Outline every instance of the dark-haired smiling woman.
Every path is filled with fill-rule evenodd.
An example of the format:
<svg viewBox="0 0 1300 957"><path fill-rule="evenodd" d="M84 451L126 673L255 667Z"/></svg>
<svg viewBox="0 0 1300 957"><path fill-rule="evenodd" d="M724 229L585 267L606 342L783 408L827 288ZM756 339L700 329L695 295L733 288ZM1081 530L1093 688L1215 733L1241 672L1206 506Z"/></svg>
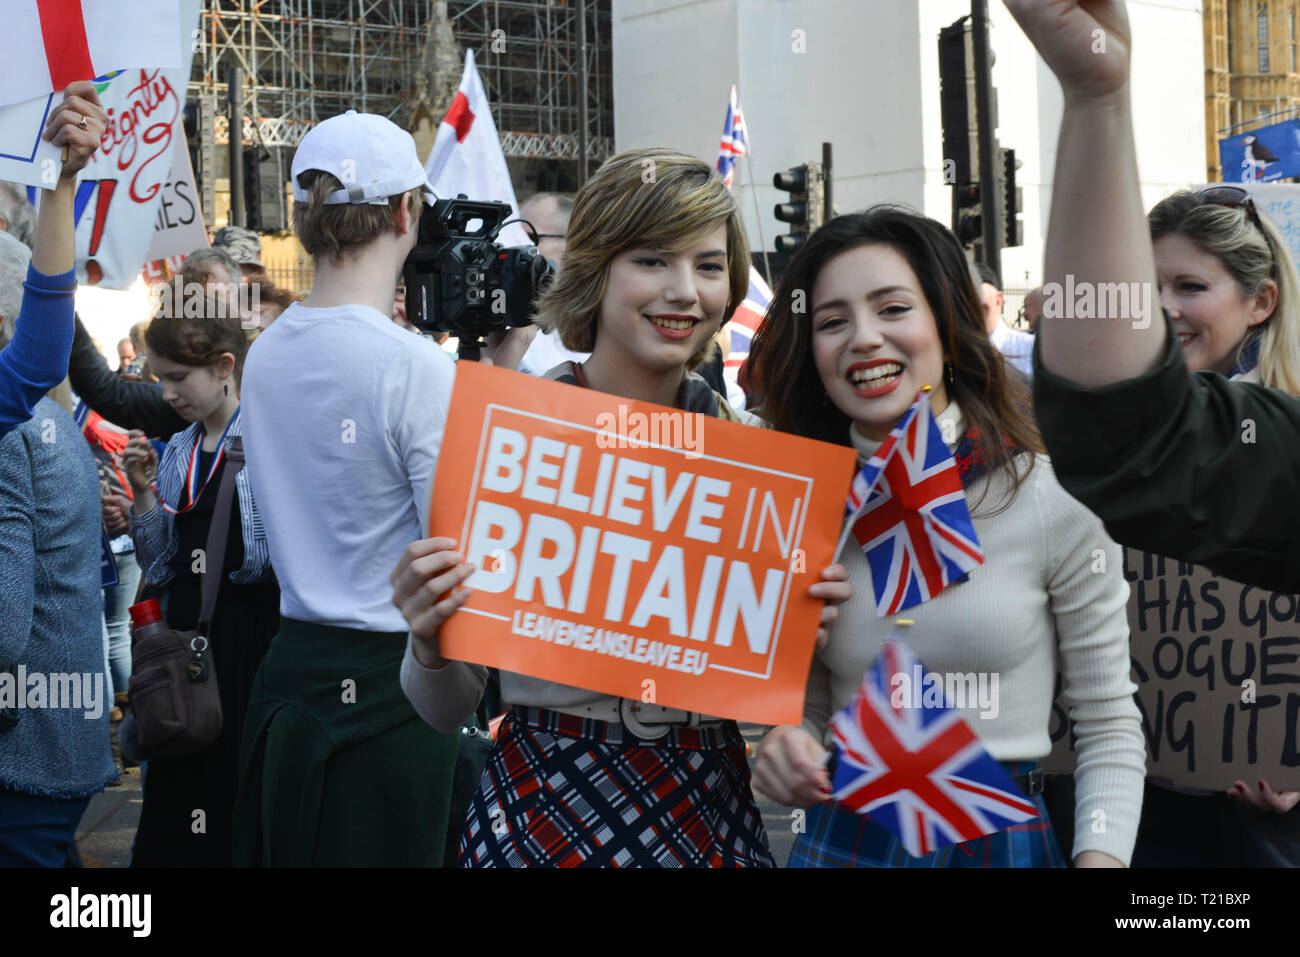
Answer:
<svg viewBox="0 0 1300 957"><path fill-rule="evenodd" d="M754 770L754 786L783 804L809 808L806 832L797 836L789 866L888 867L1045 867L1065 865L1043 806L1036 763L1050 751L1048 724L1058 663L1069 681L1078 736L1076 835L1072 857L1078 866L1124 866L1130 860L1141 806L1145 753L1129 672L1126 584L1118 547L1106 536L1099 520L1066 494L1054 477L1028 410L1028 395L984 333L982 308L957 239L942 225L897 207L878 207L836 218L814 233L790 262L751 350L752 372L763 395L759 413L777 429L854 447L865 461L879 448L925 385L944 440L955 454L985 561L960 582L903 613L914 622L906 641L931 673L974 675L994 692L990 705L972 703L961 712L986 748L1036 801L1041 818L918 858L911 857L885 828L828 800L827 720L849 703L892 627L893 617L877 617L869 564L852 538L840 558L853 588L825 644L813 657L802 726L778 726L762 741Z"/></svg>
<svg viewBox="0 0 1300 957"><path fill-rule="evenodd" d="M195 628L199 616L201 575L194 556L205 549L217 494L228 463L224 454L241 434L239 381L248 343L238 317L217 308L217 315L198 318L154 318L145 336L150 368L159 376L163 396L191 426L170 439L160 463L146 439L137 431L121 458L133 488L132 533L146 584L145 597L160 597L169 627L182 630ZM209 639L224 714L221 734L213 744L188 756L148 760L140 823L133 850L132 866L230 866L232 862L232 817L238 780L241 733L253 678L279 625L279 600L266 539L244 469L237 477L224 556L205 556L207 571L221 576ZM194 810L203 809L205 828L196 833Z"/></svg>

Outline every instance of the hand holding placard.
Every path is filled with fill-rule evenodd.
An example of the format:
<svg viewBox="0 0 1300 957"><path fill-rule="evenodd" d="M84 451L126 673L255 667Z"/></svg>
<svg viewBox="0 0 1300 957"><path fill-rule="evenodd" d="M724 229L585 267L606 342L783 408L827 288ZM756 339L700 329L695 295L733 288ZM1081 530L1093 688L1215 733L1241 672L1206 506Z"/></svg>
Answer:
<svg viewBox="0 0 1300 957"><path fill-rule="evenodd" d="M73 181L99 147L108 122L108 117L101 104L92 81L80 81L68 85L62 103L51 113L41 138L63 149L63 167L60 173L60 180Z"/></svg>
<svg viewBox="0 0 1300 957"><path fill-rule="evenodd" d="M855 454L853 450L480 366L461 366L457 378L430 509L432 534L461 542L466 560L479 567L466 581L473 593L441 627L439 654L618 696L641 698L647 685L655 688L654 704L772 724L798 720L818 626L831 622L850 587L830 565ZM645 421L678 423L677 442L638 429Z"/></svg>
<svg viewBox="0 0 1300 957"><path fill-rule="evenodd" d="M443 537L436 537L413 542L404 552L398 564L390 574L390 580L394 586L393 604L401 611L411 630L413 655L424 668L439 669L447 662L439 653L438 636L440 627L470 595L470 590L461 585L476 569L475 565L463 562L463 554L456 550L456 540Z"/></svg>

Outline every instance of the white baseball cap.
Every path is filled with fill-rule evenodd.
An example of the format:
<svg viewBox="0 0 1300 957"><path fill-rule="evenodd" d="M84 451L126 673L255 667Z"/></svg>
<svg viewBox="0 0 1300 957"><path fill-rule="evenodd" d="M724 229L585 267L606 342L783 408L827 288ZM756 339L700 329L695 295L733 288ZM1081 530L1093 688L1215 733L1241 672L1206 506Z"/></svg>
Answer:
<svg viewBox="0 0 1300 957"><path fill-rule="evenodd" d="M345 187L329 194L323 202L328 205L349 204L385 205L391 197L418 187L428 188L426 172L419 160L415 143L411 135L383 116L351 110L320 122L303 138L294 156L291 171L295 201L308 202L310 193L299 184L299 176L310 171L323 171L336 177Z"/></svg>

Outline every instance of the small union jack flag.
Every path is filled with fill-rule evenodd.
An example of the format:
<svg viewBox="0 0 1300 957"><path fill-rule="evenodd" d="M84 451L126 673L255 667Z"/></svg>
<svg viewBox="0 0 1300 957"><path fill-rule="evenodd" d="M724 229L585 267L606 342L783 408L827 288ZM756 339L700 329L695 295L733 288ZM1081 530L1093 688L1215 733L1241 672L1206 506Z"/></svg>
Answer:
<svg viewBox="0 0 1300 957"><path fill-rule="evenodd" d="M748 155L746 132L738 100L737 88L733 85L731 89L730 98L720 144L717 169L727 187L731 188L737 157Z"/></svg>
<svg viewBox="0 0 1300 957"><path fill-rule="evenodd" d="M878 615L882 617L928 600L985 561L967 506L956 461L948 449L930 409L928 396L923 390L891 434L853 480L846 504L846 528L839 544L851 533L862 548L870 565Z"/></svg>
<svg viewBox="0 0 1300 957"><path fill-rule="evenodd" d="M924 706L920 689L910 685L926 673L918 658L904 643L890 639L885 644L850 705L833 716L831 722L840 758L833 780L833 799L889 829L912 856L922 857L946 845L963 843L1039 816L1036 805L1018 790L1001 765L984 749L976 735L945 698L943 707Z"/></svg>
<svg viewBox="0 0 1300 957"><path fill-rule="evenodd" d="M751 264L747 296L737 308L727 326L731 338L730 351L724 362L724 369L735 374L748 356L754 336L771 302L772 292L760 273Z"/></svg>

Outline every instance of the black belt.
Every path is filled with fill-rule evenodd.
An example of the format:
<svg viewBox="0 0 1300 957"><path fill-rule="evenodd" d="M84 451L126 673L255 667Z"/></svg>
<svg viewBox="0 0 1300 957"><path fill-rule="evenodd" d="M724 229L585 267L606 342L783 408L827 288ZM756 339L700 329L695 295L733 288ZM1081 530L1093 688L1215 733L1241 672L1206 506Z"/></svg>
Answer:
<svg viewBox="0 0 1300 957"><path fill-rule="evenodd" d="M1036 768L1028 773L1011 776L1011 781L1031 798L1044 792L1044 771L1040 768Z"/></svg>

